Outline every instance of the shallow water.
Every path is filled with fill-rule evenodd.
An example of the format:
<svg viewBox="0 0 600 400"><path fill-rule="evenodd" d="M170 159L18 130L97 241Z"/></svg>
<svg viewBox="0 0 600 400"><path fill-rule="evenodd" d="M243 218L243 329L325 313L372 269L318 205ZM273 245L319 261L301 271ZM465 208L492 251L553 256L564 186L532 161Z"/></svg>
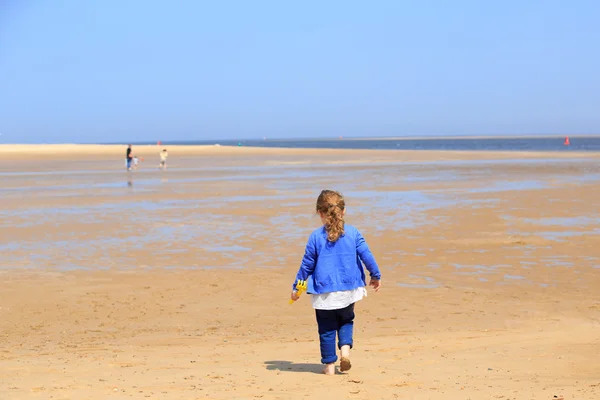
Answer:
<svg viewBox="0 0 600 400"><path fill-rule="evenodd" d="M586 176L574 178L570 175L509 180L510 174L497 172L493 166L565 162L574 160L524 159L419 162L355 163L291 165L263 165L247 167L207 166L173 169L165 172L137 171L129 174L115 169L27 172L0 172L0 176L6 179L6 186L0 189L0 201L6 201L0 209L0 229L36 229L35 236L8 237L0 243L0 268L110 269L152 268L136 263L141 254L160 258L166 269L246 268L250 257L258 257L262 267L286 267L290 260L279 248L296 242L300 253L310 231L320 223L313 214L314 200L320 187L333 187L342 191L348 200L347 219L376 239L381 235L398 235L399 240L421 239L425 228L446 226L453 223L449 210L458 207L475 215L480 210L498 206L501 192L545 189L561 182L584 184L595 181L599 175L592 170ZM420 247L404 251L394 248L386 248L381 258L390 260L388 267L400 270L407 265L401 257L416 257L422 260L423 269L436 274L451 266L452 274L464 277L475 276L482 282L495 282L494 274L508 282L525 280L515 272L504 274L501 270L512 267L499 260L489 265L433 262L427 258L437 251L436 247ZM572 217L527 218L526 222L544 227L541 232L511 232L506 234L536 235L551 241L567 240L571 237L600 234L600 229L594 228L598 214ZM510 255L520 270L544 267L573 267L574 260L535 256L544 246L525 247L520 255ZM445 283L441 277L410 275L407 280L397 283L401 287L434 289ZM487 249L447 250L447 256L464 252L483 255ZM188 256L190 252L196 253L199 261L177 263L178 257ZM585 231L570 230L550 233L552 227L586 227ZM434 246L447 240L443 235L428 238ZM264 247L276 250L260 253ZM17 201L23 195L28 201Z"/></svg>
<svg viewBox="0 0 600 400"><path fill-rule="evenodd" d="M415 275L407 275L411 282L410 283L404 282L400 282L396 284L399 286L405 288L433 289L438 288L440 285L432 277Z"/></svg>
<svg viewBox="0 0 600 400"><path fill-rule="evenodd" d="M549 185L543 182L535 180L525 180L523 181L497 181L488 186L470 189L469 191L472 193L480 193L497 192L510 191L525 190L544 189L549 187Z"/></svg>

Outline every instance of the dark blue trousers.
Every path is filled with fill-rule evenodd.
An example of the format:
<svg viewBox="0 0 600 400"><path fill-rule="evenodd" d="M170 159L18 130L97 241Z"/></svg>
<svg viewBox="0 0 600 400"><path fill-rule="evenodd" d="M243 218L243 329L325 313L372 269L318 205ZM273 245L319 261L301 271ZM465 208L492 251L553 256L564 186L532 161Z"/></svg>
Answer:
<svg viewBox="0 0 600 400"><path fill-rule="evenodd" d="M353 346L353 327L355 314L354 313L354 303L347 307L335 310L316 310L316 316L320 341L321 361L324 364L335 363L338 359L336 351L336 334L338 339L338 349L345 345Z"/></svg>

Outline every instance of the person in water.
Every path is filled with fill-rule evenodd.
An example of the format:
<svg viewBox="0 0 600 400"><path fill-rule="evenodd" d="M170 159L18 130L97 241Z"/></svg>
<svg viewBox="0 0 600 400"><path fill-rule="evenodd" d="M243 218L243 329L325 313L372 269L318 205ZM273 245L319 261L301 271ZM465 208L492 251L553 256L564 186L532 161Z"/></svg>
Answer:
<svg viewBox="0 0 600 400"><path fill-rule="evenodd" d="M126 167L128 171L131 171L132 165L132 146L130 143L126 151Z"/></svg>
<svg viewBox="0 0 600 400"><path fill-rule="evenodd" d="M370 274L370 284L376 292L381 288L381 273L374 257L361 233L353 226L345 223L345 200L340 193L330 190L323 190L317 199L316 210L321 219L323 226L313 231L309 237L301 264L293 285L291 300L296 301L299 297L296 287L297 280L308 281L307 293L311 294L312 305L315 310L320 341L321 361L325 366L323 372L328 375L335 375L335 364L338 359L336 349L336 334L338 341L338 347L341 353L340 371L345 372L351 368L350 351L353 345L354 304L367 295L365 273L362 262Z"/></svg>
<svg viewBox="0 0 600 400"><path fill-rule="evenodd" d="M160 161L159 168L164 170L165 168L166 170L167 165L166 165L168 154L166 149L163 149L161 153L160 151L159 157L160 155Z"/></svg>

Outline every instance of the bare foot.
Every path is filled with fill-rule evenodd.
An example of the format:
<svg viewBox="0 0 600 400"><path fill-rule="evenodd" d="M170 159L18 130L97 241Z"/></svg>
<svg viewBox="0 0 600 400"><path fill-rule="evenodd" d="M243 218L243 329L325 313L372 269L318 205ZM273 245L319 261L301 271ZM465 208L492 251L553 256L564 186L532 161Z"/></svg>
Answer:
<svg viewBox="0 0 600 400"><path fill-rule="evenodd" d="M326 364L324 369L323 372L326 375L335 375L335 363L329 363L331 364Z"/></svg>
<svg viewBox="0 0 600 400"><path fill-rule="evenodd" d="M341 372L345 372L351 369L351 364L350 359L345 357L341 357L340 366L340 370Z"/></svg>
<svg viewBox="0 0 600 400"><path fill-rule="evenodd" d="M350 347L349 345L345 345L341 347L341 351L340 370L341 372L345 372L351 369L350 354Z"/></svg>

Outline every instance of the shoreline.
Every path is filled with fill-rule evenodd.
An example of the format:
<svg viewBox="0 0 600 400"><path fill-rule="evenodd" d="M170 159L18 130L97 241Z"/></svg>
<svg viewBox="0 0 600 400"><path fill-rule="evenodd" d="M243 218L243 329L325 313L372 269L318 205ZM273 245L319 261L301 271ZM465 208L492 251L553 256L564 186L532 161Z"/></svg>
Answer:
<svg viewBox="0 0 600 400"><path fill-rule="evenodd" d="M477 135L470 136L466 135L447 135L415 136L411 135L403 136L345 137L336 136L328 137L305 137L283 138L268 138L264 139L258 138L226 139L188 140L174 140L161 143L161 146L196 146L209 147L217 145L225 146L238 147L233 143L256 142L317 142L340 141L406 141L421 140L425 141L432 140L486 140L509 139L563 139L566 137L578 139L600 139L600 133L595 134L570 134L520 135L495 135L491 136ZM89 146L125 146L128 144L135 146L157 146L157 142L145 141L134 141L121 143L111 142L85 143L68 142L50 143L20 143L16 142L8 143L0 143L0 147L5 146L48 146L66 145Z"/></svg>

